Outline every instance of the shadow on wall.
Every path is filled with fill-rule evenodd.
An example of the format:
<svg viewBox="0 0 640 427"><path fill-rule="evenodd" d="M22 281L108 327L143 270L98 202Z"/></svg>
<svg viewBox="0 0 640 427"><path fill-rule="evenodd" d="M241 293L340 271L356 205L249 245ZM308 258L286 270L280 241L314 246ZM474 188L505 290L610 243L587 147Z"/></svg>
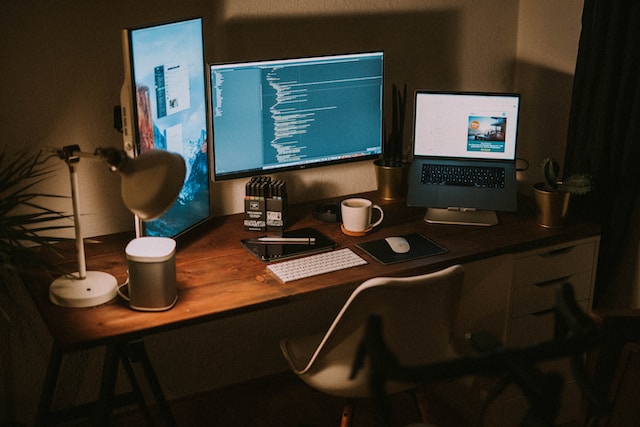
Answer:
<svg viewBox="0 0 640 427"><path fill-rule="evenodd" d="M516 77L515 91L519 92L522 96L520 113L518 143L518 157L526 159L529 163L529 170L518 175L519 191L528 196L533 197L531 186L534 182L539 182L542 178L540 167L543 158L552 157L563 163L567 135L573 84L573 75L567 74L538 65L526 62L515 63Z"/></svg>
<svg viewBox="0 0 640 427"><path fill-rule="evenodd" d="M381 15L372 14L304 17L233 18L224 24L226 41L215 44L222 49L216 53L215 61L222 62L316 56L320 55L374 51L381 50L385 52L385 122L390 124L391 116L390 94L392 82L401 85L406 82L409 95L417 88L441 90L451 90L456 88L459 81L459 66L456 53L459 49L459 13L455 11L435 11L431 12L394 13ZM412 121L411 117L407 117L404 134L409 137ZM407 112L413 112L412 96L408 96Z"/></svg>

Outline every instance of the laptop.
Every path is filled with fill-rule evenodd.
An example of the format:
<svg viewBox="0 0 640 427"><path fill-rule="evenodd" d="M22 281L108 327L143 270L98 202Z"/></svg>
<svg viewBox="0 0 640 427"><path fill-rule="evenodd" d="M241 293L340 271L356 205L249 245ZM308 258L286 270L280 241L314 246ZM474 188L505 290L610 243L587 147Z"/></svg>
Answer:
<svg viewBox="0 0 640 427"><path fill-rule="evenodd" d="M413 159L409 174L407 202L409 206L426 207L425 220L429 222L478 225L494 225L498 223L496 211L515 211L517 206L516 167L516 145L520 98L519 94L507 93L448 92L419 90L415 94L415 106Z"/></svg>

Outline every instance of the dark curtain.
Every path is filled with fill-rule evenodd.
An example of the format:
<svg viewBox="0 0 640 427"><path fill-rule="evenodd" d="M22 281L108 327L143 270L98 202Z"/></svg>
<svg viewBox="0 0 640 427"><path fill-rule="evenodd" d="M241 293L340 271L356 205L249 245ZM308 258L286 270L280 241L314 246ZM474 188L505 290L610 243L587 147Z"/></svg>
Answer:
<svg viewBox="0 0 640 427"><path fill-rule="evenodd" d="M613 283L611 279L618 268L633 219L634 205L639 202L640 186L640 0L585 0L582 19L582 27L575 73L564 169L566 177L573 173L590 173L593 178L592 191L586 196L574 197L572 204L573 211L601 224L602 233L594 302L596 307L604 294Z"/></svg>

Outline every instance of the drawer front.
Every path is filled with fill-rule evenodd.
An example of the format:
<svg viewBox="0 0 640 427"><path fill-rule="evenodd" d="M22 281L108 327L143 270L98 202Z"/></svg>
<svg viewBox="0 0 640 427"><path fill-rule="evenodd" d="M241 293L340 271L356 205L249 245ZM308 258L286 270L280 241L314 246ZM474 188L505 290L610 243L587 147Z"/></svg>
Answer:
<svg viewBox="0 0 640 427"><path fill-rule="evenodd" d="M554 332L554 314L552 310L551 310L528 315L512 320L509 325L507 344L513 347L521 347L552 339ZM590 300L582 300L577 303L582 310L586 311Z"/></svg>
<svg viewBox="0 0 640 427"><path fill-rule="evenodd" d="M596 242L587 242L582 244L554 247L547 250L531 254L521 257L515 259L515 272L513 288L517 288L547 282L574 275L581 272L592 272L595 263L596 249Z"/></svg>
<svg viewBox="0 0 640 427"><path fill-rule="evenodd" d="M512 293L511 310L511 318L516 318L527 315L533 314L552 309L555 304L557 285L566 281L573 286L576 301L591 299L592 271L589 270L567 276L564 276L560 279L539 283L535 283L513 289Z"/></svg>

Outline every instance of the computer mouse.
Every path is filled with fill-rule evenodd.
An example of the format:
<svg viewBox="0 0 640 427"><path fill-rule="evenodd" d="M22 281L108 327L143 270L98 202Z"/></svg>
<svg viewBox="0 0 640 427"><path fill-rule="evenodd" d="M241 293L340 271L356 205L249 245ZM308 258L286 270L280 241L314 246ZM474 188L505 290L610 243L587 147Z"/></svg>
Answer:
<svg viewBox="0 0 640 427"><path fill-rule="evenodd" d="M387 237L385 239L388 244L393 252L398 253L406 253L410 251L410 246L407 240L403 237Z"/></svg>

